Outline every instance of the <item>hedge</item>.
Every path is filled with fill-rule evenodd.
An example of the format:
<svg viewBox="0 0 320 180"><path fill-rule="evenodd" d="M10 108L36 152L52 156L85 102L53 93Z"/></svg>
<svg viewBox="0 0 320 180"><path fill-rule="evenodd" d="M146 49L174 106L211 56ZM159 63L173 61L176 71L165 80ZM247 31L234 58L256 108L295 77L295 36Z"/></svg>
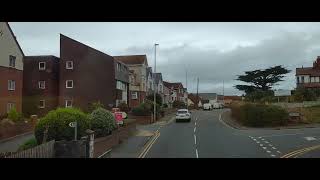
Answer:
<svg viewBox="0 0 320 180"><path fill-rule="evenodd" d="M98 108L91 113L89 117L90 122L91 130L95 131L95 136L98 137L106 136L110 134L116 128L116 124L115 119L113 115L110 111L107 110L102 108Z"/></svg>
<svg viewBox="0 0 320 180"><path fill-rule="evenodd" d="M249 104L241 105L231 105L230 107L232 111L232 116L237 120L244 125L248 126L257 127L266 127L273 126L286 125L288 121L288 112L284 109L278 106L259 104L253 104L247 103Z"/></svg>
<svg viewBox="0 0 320 180"><path fill-rule="evenodd" d="M69 123L77 121L78 126L77 130L78 134L77 137L79 140L82 136L86 135L85 132L90 126L88 118L88 116L84 113L78 109L72 108L58 108L58 109L50 111L45 117L41 118L38 124L36 125L35 130L35 136L38 143L39 144L41 144L43 140L44 133L46 129L48 126L47 141L49 141L55 139L56 141L61 140L73 140L74 138L74 128L70 127L69 128Z"/></svg>

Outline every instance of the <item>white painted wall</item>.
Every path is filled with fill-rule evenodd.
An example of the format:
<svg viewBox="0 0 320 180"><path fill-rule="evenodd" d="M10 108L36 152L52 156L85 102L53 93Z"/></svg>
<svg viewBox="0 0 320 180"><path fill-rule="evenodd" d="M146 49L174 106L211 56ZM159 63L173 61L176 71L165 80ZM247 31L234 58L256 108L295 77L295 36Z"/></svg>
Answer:
<svg viewBox="0 0 320 180"><path fill-rule="evenodd" d="M9 55L17 56L16 57L15 68L19 70L23 70L23 59L22 61L23 55L18 46L16 43L14 38L10 32L9 28L5 22L0 22L0 66L7 67L9 67Z"/></svg>

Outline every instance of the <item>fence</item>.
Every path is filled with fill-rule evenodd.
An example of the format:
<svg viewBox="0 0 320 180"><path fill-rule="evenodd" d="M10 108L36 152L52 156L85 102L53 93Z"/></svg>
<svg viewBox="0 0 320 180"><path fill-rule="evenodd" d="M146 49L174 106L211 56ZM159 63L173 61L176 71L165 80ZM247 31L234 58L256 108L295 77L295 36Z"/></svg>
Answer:
<svg viewBox="0 0 320 180"><path fill-rule="evenodd" d="M53 140L51 141L46 143L24 151L18 152L14 154L4 157L6 158L53 158L54 156L54 147L55 141Z"/></svg>

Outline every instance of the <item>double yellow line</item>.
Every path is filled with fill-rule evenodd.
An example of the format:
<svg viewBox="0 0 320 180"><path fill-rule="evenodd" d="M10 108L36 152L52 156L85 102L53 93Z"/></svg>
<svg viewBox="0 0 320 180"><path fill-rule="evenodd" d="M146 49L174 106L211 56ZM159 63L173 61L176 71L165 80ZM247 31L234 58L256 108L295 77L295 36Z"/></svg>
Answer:
<svg viewBox="0 0 320 180"><path fill-rule="evenodd" d="M140 155L139 154L138 158L144 158L152 146L156 141L160 135L160 132L157 130L155 133L155 134L152 138L147 144L144 148Z"/></svg>
<svg viewBox="0 0 320 180"><path fill-rule="evenodd" d="M284 155L279 158L293 158L291 157L295 158L298 157L298 156L310 151L320 148L320 145L315 145L317 146L313 146L297 150Z"/></svg>

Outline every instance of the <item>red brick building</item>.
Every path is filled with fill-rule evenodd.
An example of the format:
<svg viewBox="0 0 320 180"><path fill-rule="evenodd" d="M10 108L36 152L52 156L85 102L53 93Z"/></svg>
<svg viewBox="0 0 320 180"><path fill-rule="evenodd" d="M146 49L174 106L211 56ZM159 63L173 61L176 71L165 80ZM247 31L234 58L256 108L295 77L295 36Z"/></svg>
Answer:
<svg viewBox="0 0 320 180"><path fill-rule="evenodd" d="M52 56L25 56L24 61L23 87L23 113L29 116L35 114L42 116L58 106L59 84L59 58Z"/></svg>
<svg viewBox="0 0 320 180"><path fill-rule="evenodd" d="M18 112L22 112L22 94L23 82L22 84L23 78L23 60L24 54L12 30L7 22L0 22L0 115L5 115L11 108L15 107Z"/></svg>
<svg viewBox="0 0 320 180"><path fill-rule="evenodd" d="M296 80L297 88L301 87L306 88L320 88L320 57L319 55L315 61L314 60L313 67L308 67L296 68Z"/></svg>

